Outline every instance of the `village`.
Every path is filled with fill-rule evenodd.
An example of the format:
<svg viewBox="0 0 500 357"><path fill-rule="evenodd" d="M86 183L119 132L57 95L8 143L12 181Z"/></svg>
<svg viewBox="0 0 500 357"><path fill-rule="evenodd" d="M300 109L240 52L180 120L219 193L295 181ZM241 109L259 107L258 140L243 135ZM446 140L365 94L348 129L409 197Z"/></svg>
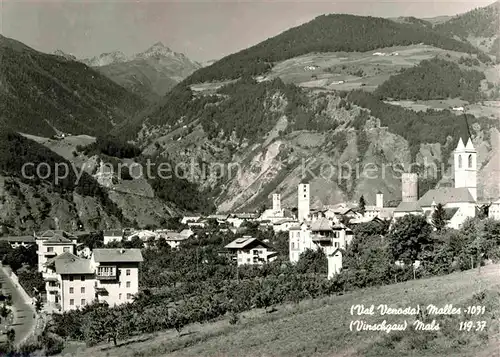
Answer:
<svg viewBox="0 0 500 357"><path fill-rule="evenodd" d="M293 264L298 262L302 254L308 250L322 250L327 258L327 278L331 279L342 271L343 255L354 238L353 228L357 225L370 222L392 225L398 219L408 215L424 216L431 225L434 212L440 207L443 211L447 228L459 229L467 219L476 217L485 207L489 207L489 218L500 220L500 202L482 203L477 200L477 153L470 139L465 143L460 138L454 153L454 187L445 187L429 190L419 197L418 176L414 173L402 173L402 200L397 207L386 207L382 191L375 193L375 206L364 205L364 197L359 204L344 203L316 208L310 208L310 183L304 182L297 186L297 208L283 208L280 193L272 193L272 208L257 212L183 216L178 220L182 229L116 229L102 232L102 248L92 248L78 239L90 232L66 232L58 229L32 234L34 236L0 237L0 241L8 242L12 248L37 246L37 268L45 282L45 296L37 295L33 299L43 299L44 310L48 312L63 312L79 308L96 301L105 302L112 306L130 302L140 292L139 271L143 257L139 248L126 248L118 245L123 242L140 242L142 247L154 246L156 242L161 241L172 249L182 249L183 242L194 239L203 244L203 232L210 227L220 232L230 232L237 238L225 246L219 255L229 257L237 266L254 265L261 266L277 259L279 255L267 239L261 240L246 234L246 226L250 223L262 230L272 230L275 234L288 233L288 261Z"/></svg>

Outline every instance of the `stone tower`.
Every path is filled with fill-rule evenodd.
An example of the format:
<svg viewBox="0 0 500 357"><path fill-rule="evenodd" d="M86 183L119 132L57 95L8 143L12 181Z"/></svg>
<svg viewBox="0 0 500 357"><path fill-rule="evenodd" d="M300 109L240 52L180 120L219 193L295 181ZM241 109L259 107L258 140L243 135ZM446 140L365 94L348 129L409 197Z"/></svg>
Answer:
<svg viewBox="0 0 500 357"><path fill-rule="evenodd" d="M415 173L402 173L402 202L414 202L418 201L418 175Z"/></svg>
<svg viewBox="0 0 500 357"><path fill-rule="evenodd" d="M274 212L278 212L281 211L281 195L279 194L273 194L272 199L272 208Z"/></svg>
<svg viewBox="0 0 500 357"><path fill-rule="evenodd" d="M460 188L464 187L468 189L474 199L477 200L477 152L472 143L471 139L469 138L465 146L463 142L461 137L454 152L454 184L455 188Z"/></svg>
<svg viewBox="0 0 500 357"><path fill-rule="evenodd" d="M301 222L308 219L309 218L310 210L310 188L309 184L303 183L302 183L298 185L298 218L299 222Z"/></svg>

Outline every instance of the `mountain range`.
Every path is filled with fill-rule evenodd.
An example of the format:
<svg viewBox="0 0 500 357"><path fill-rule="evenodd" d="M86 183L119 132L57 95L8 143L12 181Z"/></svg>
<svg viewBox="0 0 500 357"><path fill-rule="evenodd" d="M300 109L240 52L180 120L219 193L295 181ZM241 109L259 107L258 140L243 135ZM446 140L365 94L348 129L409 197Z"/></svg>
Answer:
<svg viewBox="0 0 500 357"><path fill-rule="evenodd" d="M498 196L499 114L494 105L500 98L500 81L497 51L498 35L491 31L498 8L496 4L439 21L410 18L388 19L338 14L322 16L241 51L203 66L159 43L132 57L116 51L81 61L60 51L55 54L44 54L14 40L0 37L0 126L9 130L7 151L14 152L27 143L35 142L79 167L88 167L89 182L96 182L113 204L100 204L110 217L108 223L137 220L138 225L155 225L166 216L207 207L205 197L208 193L219 211L254 210L268 204L270 193L281 192L285 207L296 203L296 184L304 179L311 182L312 207L344 201L356 201L362 194L370 204L377 190L382 191L388 204L401 200L401 183L395 174L397 168L417 164L413 169L421 173L420 188L422 194L427 188L450 184L451 154L459 137L471 132L479 155L479 190L486 199ZM95 169L104 163L139 162L147 158L185 164L196 170L187 180L159 181L102 179ZM82 148L108 135L128 140L143 152L134 158L116 158L105 153ZM385 177L321 175L324 168L359 164L391 169ZM33 212L38 200L26 193L18 197L15 188L0 194L18 212ZM5 162L0 177L21 187L28 184L18 178L11 159ZM443 164L434 177L426 177L426 163ZM58 133L72 133L72 137L57 142L48 138ZM224 169L235 163L239 165L237 175ZM74 196L78 189L70 186L65 192ZM49 199L54 208L64 198ZM17 226L12 217L3 219L11 226ZM43 184L49 192L55 188L46 180ZM464 107L468 113L453 111L453 107ZM76 216L67 216L64 225L74 221ZM40 224L36 217L28 227ZM482 23L481 31L470 24ZM78 210L94 210L83 205Z"/></svg>
<svg viewBox="0 0 500 357"><path fill-rule="evenodd" d="M80 60L89 66L94 68L114 81L133 92L150 101L155 101L165 94L178 83L198 69L202 67L200 63L191 60L182 53L174 52L159 41L152 46L144 51L131 56L127 56L119 51L104 53L98 56Z"/></svg>

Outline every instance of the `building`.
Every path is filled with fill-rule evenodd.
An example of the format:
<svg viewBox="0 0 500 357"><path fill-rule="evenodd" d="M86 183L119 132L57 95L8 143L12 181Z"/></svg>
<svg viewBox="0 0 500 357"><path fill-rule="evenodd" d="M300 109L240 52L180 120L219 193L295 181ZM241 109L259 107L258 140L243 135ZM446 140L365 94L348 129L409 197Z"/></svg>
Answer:
<svg viewBox="0 0 500 357"><path fill-rule="evenodd" d="M229 250L234 260L236 260L238 266L247 265L261 265L272 261L276 259L277 253L273 251L271 247L265 243L257 239L250 236L243 236L242 238L238 238L224 247Z"/></svg>
<svg viewBox="0 0 500 357"><path fill-rule="evenodd" d="M429 190L419 200L407 199L413 196L413 192L418 192L418 188L415 187L415 176L411 176L411 191L403 181L403 200L394 212L394 220L408 214L425 215L430 223L432 220L432 214L438 204L442 204L445 210L449 228L459 229L465 220L476 216L477 196L477 153L469 137L466 147L460 137L456 150L454 152L454 187L442 187ZM410 176L402 176L407 178Z"/></svg>
<svg viewBox="0 0 500 357"><path fill-rule="evenodd" d="M454 153L454 168L455 188L466 188L470 193L475 202L477 199L477 152L472 143L471 139L469 138L465 147L461 137Z"/></svg>
<svg viewBox="0 0 500 357"><path fill-rule="evenodd" d="M488 211L488 217L496 220L500 220L500 199L496 201L491 203L491 204Z"/></svg>
<svg viewBox="0 0 500 357"><path fill-rule="evenodd" d="M353 239L353 232L343 224L334 222L325 218L321 218L311 223L305 222L298 226L294 227L289 230L289 247L290 261L295 264L299 259L301 254L308 249L314 250L321 249L325 252L328 260L328 277L330 278L339 272L342 265L342 252L339 252L338 249L346 249Z"/></svg>
<svg viewBox="0 0 500 357"><path fill-rule="evenodd" d="M67 253L76 254L75 250L77 242L77 238L67 232L50 230L43 233L35 237L36 238L38 261L38 271L42 272L45 263L52 258L63 253Z"/></svg>
<svg viewBox="0 0 500 357"><path fill-rule="evenodd" d="M124 234L123 230L108 230L103 232L103 240L105 246L113 241L116 241L121 242L124 236Z"/></svg>
<svg viewBox="0 0 500 357"><path fill-rule="evenodd" d="M26 248L32 245L36 244L34 236L7 236L5 237L0 237L0 241L4 241L10 244L11 247L15 249L21 246L25 247Z"/></svg>
<svg viewBox="0 0 500 357"><path fill-rule="evenodd" d="M418 201L418 175L415 173L402 173L402 202L414 202Z"/></svg>
<svg viewBox="0 0 500 357"><path fill-rule="evenodd" d="M375 218L378 218L382 220L388 220L392 219L396 208L386 207L384 205L384 197L383 193L379 191L376 195L376 202L375 206L365 206L365 212L363 216L365 220L361 219L360 221L370 221Z"/></svg>
<svg viewBox="0 0 500 357"><path fill-rule="evenodd" d="M159 237L163 237L168 245L173 249L177 249L182 242L187 240L188 238L189 240L189 235L184 234L177 232L168 232L164 234L159 235L161 236Z"/></svg>
<svg viewBox="0 0 500 357"><path fill-rule="evenodd" d="M262 221L268 221L272 223L279 222L277 221L282 221L285 217L285 213L283 209L281 207L281 195L279 194L273 194L272 197L272 207L273 208L264 210L257 220Z"/></svg>
<svg viewBox="0 0 500 357"><path fill-rule="evenodd" d="M335 223L325 218L322 218L313 222L305 222L298 226L290 228L289 233L289 257L291 262L294 263L298 261L301 254L308 249L316 250L317 248L330 246L336 248L346 249L347 245L353 240L353 232L343 224L339 223Z"/></svg>
<svg viewBox="0 0 500 357"><path fill-rule="evenodd" d="M298 222L302 222L310 218L310 185L306 183L302 183L298 185Z"/></svg>
<svg viewBox="0 0 500 357"><path fill-rule="evenodd" d="M112 306L132 301L133 296L138 293L139 264L143 261L142 255L139 249L95 249L90 259L81 258L69 252L65 252L47 261L43 267L43 275L46 282L47 300L48 305L54 305L62 312L80 308L95 301L106 302Z"/></svg>

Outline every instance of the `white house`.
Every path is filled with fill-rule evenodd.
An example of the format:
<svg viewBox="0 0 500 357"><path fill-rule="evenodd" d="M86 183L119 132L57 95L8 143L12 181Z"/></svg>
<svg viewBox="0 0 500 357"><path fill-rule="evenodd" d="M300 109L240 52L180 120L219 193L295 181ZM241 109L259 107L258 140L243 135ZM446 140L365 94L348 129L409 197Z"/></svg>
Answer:
<svg viewBox="0 0 500 357"><path fill-rule="evenodd" d="M319 248L323 250L329 259L335 260L335 264L329 261L329 267L338 266L340 256L340 267L341 265L341 255L333 254L337 249L346 249L348 244L350 244L353 238L353 232L343 224L339 223L335 223L325 218L322 218L313 222L305 222L298 226L294 227L289 230L289 248L290 260L293 264L298 261L301 254L308 249L315 250ZM329 277L333 276L339 270L335 268L335 272L329 270Z"/></svg>
<svg viewBox="0 0 500 357"><path fill-rule="evenodd" d="M38 271L42 273L44 264L50 259L63 253L70 253L75 254L75 249L77 241L76 237L64 231L54 230L48 230L41 234L36 236L37 251L38 259Z"/></svg>
<svg viewBox="0 0 500 357"><path fill-rule="evenodd" d="M36 244L34 236L8 236L6 237L0 237L0 241L4 241L8 242L11 247L15 249L21 246L25 247L26 248L30 246Z"/></svg>
<svg viewBox="0 0 500 357"><path fill-rule="evenodd" d="M105 246L106 245L113 241L122 241L124 234L125 233L121 230L105 230L107 231L103 231L103 237Z"/></svg>
<svg viewBox="0 0 500 357"><path fill-rule="evenodd" d="M257 239L250 236L243 236L242 238L238 238L224 247L233 254L233 258L237 261L237 266L246 265L261 265L276 259L277 253L273 251L271 247L265 243Z"/></svg>
<svg viewBox="0 0 500 357"><path fill-rule="evenodd" d="M47 304L55 304L62 312L82 307L95 301L105 301L111 306L117 305L127 302L131 302L134 295L138 293L138 283L139 263L143 261L142 255L139 249L94 249L90 259L82 258L68 252L60 254L46 262L43 267L43 275L46 282Z"/></svg>

